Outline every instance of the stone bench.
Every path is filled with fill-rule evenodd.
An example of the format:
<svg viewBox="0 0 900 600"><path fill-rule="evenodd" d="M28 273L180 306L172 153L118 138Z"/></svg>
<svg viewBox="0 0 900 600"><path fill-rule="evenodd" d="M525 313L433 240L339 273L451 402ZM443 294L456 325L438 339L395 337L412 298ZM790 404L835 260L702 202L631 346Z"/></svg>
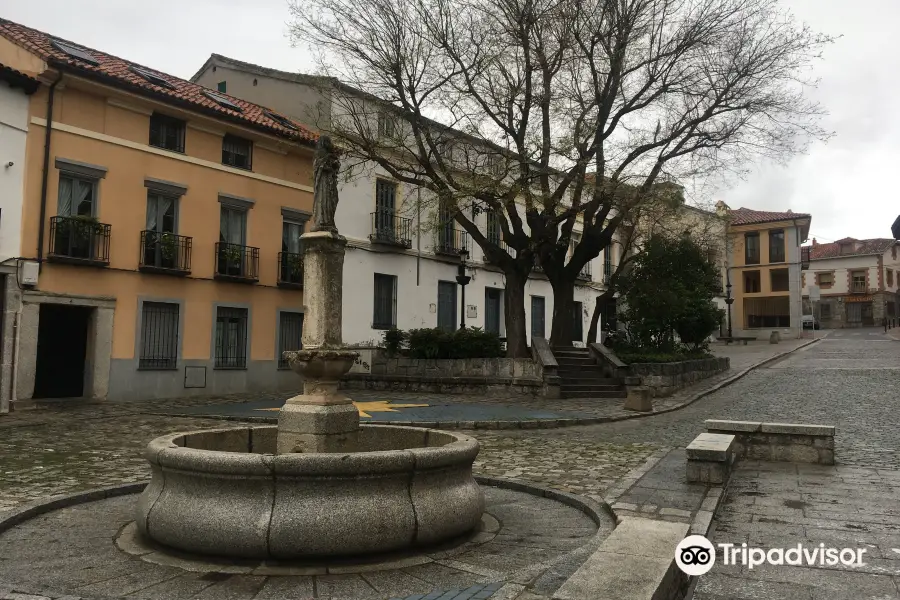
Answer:
<svg viewBox="0 0 900 600"><path fill-rule="evenodd" d="M834 465L834 443L835 427L822 425L716 420L705 420L706 430L711 434L733 435L737 438L734 451L737 457L753 460L784 462L793 462L830 465Z"/></svg>
<svg viewBox="0 0 900 600"><path fill-rule="evenodd" d="M734 457L735 436L730 434L708 433L700 433L686 449L687 461L686 474L688 483L703 483L721 485L727 483Z"/></svg>

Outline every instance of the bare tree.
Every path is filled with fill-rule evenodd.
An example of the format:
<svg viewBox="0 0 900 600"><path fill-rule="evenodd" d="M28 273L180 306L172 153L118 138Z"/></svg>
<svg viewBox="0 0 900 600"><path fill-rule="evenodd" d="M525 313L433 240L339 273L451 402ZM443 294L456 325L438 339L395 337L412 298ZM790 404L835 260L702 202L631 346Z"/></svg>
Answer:
<svg viewBox="0 0 900 600"><path fill-rule="evenodd" d="M831 39L800 25L774 0L292 0L292 35L316 53L322 72L350 86L332 86L337 115L332 114L332 133L351 155L377 164L397 180L427 189L436 203L450 213L507 277L506 322L511 356L525 352L524 283L536 259L551 283L555 300L550 343L565 344L571 340L573 291L578 272L612 240L617 228L657 194L659 178L682 180L747 169L750 160L761 156L779 160L804 150L809 141L828 137L818 126L823 110L805 96L807 70ZM463 209L474 203L496 215L501 239L482 231Z"/></svg>

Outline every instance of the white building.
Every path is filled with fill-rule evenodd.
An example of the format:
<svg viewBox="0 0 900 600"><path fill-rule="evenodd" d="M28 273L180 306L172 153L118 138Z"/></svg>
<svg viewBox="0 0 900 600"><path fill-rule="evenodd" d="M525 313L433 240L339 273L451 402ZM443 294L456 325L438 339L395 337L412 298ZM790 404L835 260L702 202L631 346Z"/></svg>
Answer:
<svg viewBox="0 0 900 600"><path fill-rule="evenodd" d="M815 313L823 328L837 328L871 326L881 326L883 318L895 318L899 316L898 305L900 286L900 243L892 239L883 238L859 240L848 237L835 242L822 244L813 239L810 248L810 266L803 278L803 296L808 302L810 286L815 285L819 287L821 299L815 307ZM812 313L812 306L807 306L807 312Z"/></svg>
<svg viewBox="0 0 900 600"><path fill-rule="evenodd" d="M38 88L38 82L21 73L0 64L0 312L0 340L0 412L8 411L12 373L11 367L15 350L15 328L20 296L17 281L17 260L21 241L26 145L28 126L28 96Z"/></svg>
<svg viewBox="0 0 900 600"><path fill-rule="evenodd" d="M505 284L503 272L487 263L481 251L454 222L435 235L432 203L424 202L423 192L394 181L378 167L363 165L342 179L336 225L348 242L344 268L343 338L346 343L380 343L383 331L391 327L402 329L443 326L456 329L461 321L462 289L456 282L461 248L468 251L467 267L471 281L465 288L465 324L505 334L503 298ZM321 130L338 110L321 90L321 78L273 70L213 54L191 81L277 110ZM576 340L584 340L596 298L603 291L603 275L611 272L618 248L614 246L588 264L575 290ZM546 278L536 271L526 283L525 306L528 336L549 337L553 311L552 290ZM473 214L474 221L490 236L487 214Z"/></svg>

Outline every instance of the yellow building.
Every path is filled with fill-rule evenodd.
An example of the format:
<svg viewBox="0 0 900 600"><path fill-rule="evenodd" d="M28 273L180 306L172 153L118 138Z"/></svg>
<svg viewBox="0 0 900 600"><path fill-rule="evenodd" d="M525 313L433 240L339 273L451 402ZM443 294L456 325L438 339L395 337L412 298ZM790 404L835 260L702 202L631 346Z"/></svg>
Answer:
<svg viewBox="0 0 900 600"><path fill-rule="evenodd" d="M760 211L743 208L732 210L723 203L718 203L717 210L727 217L728 278L732 286L733 303L731 309L732 335L737 336L766 337L770 331L777 330L784 336L799 337L802 327L801 244L807 240L811 221L810 214Z"/></svg>
<svg viewBox="0 0 900 600"><path fill-rule="evenodd" d="M298 241L312 207L312 148L316 136L295 122L262 107L5 20L0 20L0 64L42 82L30 97L21 224L21 247L15 275L7 277L5 313L14 315L3 333L12 349L13 401L26 402L33 398L66 397L141 399L298 388L299 379L277 360L282 350L298 348L303 315L302 276Z"/></svg>

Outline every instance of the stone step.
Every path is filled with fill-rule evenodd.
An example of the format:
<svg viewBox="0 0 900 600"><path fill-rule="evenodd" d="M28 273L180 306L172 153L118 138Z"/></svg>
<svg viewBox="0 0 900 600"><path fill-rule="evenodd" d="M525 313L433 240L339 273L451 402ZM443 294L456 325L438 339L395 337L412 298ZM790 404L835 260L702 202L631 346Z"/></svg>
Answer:
<svg viewBox="0 0 900 600"><path fill-rule="evenodd" d="M560 397L564 399L593 398L627 398L627 391L623 389L622 390L602 391L570 391L560 390Z"/></svg>
<svg viewBox="0 0 900 600"><path fill-rule="evenodd" d="M572 348L568 349L554 349L552 353L556 356L588 356L592 353L587 349L581 349Z"/></svg>
<svg viewBox="0 0 900 600"><path fill-rule="evenodd" d="M604 381L585 383L572 383L567 381L561 383L560 388L563 391L590 391L594 390L599 391L614 391L623 390L625 387L620 384L615 382L610 382L608 383Z"/></svg>
<svg viewBox="0 0 900 600"><path fill-rule="evenodd" d="M587 357L556 357L556 361L560 366L567 365L575 366L588 365L592 365L596 364L593 358L585 356Z"/></svg>

